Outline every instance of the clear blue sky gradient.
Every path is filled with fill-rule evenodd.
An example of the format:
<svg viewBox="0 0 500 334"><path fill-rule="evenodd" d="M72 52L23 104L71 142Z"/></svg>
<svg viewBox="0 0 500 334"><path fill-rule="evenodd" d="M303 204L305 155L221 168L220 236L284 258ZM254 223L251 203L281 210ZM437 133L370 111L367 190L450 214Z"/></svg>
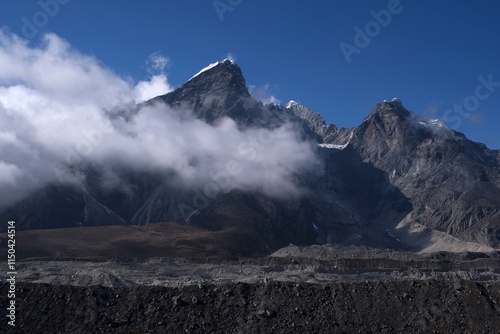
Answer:
<svg viewBox="0 0 500 334"><path fill-rule="evenodd" d="M445 124L465 133L472 140L484 142L489 148L500 149L500 95L500 2L495 0L473 1L441 1L401 0L389 24L377 25L371 11L387 10L393 0L351 1L219 0L232 8L220 16L214 7L214 0L151 0L145 1L59 0L65 3L30 42L37 44L44 31L56 33L81 52L93 55L121 76L142 79L147 76L144 64L150 53L159 52L172 60L167 72L171 84L177 87L203 67L231 53L241 67L249 84L261 86L269 83L270 92L284 103L292 98L321 113L328 122L343 127L352 127L360 124L377 102L397 96L408 109L426 118L445 118ZM36 13L42 10L37 1L4 1L0 15L0 25L19 35L23 35L23 16L31 21ZM348 63L340 47L342 42L355 46L355 26L364 32L367 25L372 29L369 44L359 48ZM465 99L470 104L468 113L453 111L453 104L463 104ZM479 76L499 83L495 86L478 88L481 83Z"/></svg>

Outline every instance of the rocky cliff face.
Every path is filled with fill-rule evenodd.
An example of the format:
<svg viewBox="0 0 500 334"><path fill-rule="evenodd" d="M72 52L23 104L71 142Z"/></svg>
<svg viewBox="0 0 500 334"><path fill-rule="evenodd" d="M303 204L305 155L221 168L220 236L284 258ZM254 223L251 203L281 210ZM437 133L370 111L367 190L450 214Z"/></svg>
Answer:
<svg viewBox="0 0 500 334"><path fill-rule="evenodd" d="M258 116L258 111L253 108L247 108L245 104L255 102L251 100L243 75L239 66L229 60L225 60L209 70L200 73L171 93L153 99L148 103L163 102L170 106L181 108L188 110L193 111L196 117L205 121L210 124L224 116L233 118L239 122L246 124L245 120L249 120Z"/></svg>
<svg viewBox="0 0 500 334"><path fill-rule="evenodd" d="M385 173L389 181L407 197L413 205L413 209L404 221L408 226L415 223L449 234L462 240L477 242L499 248L500 226L500 181L498 152L490 150L482 144L471 142L464 135L446 127L436 121L427 121L419 120L402 106L400 101L379 103L369 116L354 132L351 144L363 159Z"/></svg>
<svg viewBox="0 0 500 334"><path fill-rule="evenodd" d="M174 91L151 100L146 103L164 103L176 109L193 112L195 117L212 125L225 116L234 120L242 128L254 126L270 128L281 125L286 121L300 121L291 114L278 112L271 106L265 106L251 97L246 85L245 79L239 66L230 60L224 60L208 70L201 72Z"/></svg>
<svg viewBox="0 0 500 334"><path fill-rule="evenodd" d="M358 128L340 129L333 125L327 125L321 115L294 102L284 106L264 105L250 97L241 69L233 61L225 60L206 69L172 92L149 101L145 105L159 103L169 105L168 112L191 113L198 119L209 124L216 124L224 117L232 118L240 129L257 128L275 128L284 124L292 124L299 137L317 147L316 153L322 164L316 173L305 172L294 179L305 191L301 197L286 200L273 198L257 192L244 192L234 189L205 200L203 205L192 208L198 190L176 186L169 181L172 176L167 173L137 173L127 170L119 171L131 192L120 189L103 189L99 184L100 174L96 171L86 171L87 178L81 187L55 185L42 189L0 213L1 222L16 219L20 229L48 228L118 224L146 224L156 222L174 221L214 230L228 228L247 229L247 234L256 240L255 246L267 252L290 243L312 243L365 244L370 246L414 250L469 249L477 244L500 249L500 153L468 140L464 135L447 128L437 121L420 120L396 99L379 103ZM141 111L141 106L127 106L110 114L132 121L135 114Z"/></svg>

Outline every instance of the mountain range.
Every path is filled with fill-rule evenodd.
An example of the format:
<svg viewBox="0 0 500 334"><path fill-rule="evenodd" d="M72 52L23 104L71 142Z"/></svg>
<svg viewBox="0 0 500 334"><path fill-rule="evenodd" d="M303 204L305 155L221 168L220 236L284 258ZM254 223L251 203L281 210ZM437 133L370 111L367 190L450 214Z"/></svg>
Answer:
<svg viewBox="0 0 500 334"><path fill-rule="evenodd" d="M420 252L449 251L489 251L500 248L500 151L488 149L485 145L468 140L465 135L447 127L437 120L424 120L407 110L399 99L385 100L377 104L359 126L349 129L327 124L320 114L291 100L287 105L266 105L251 96L241 69L234 61L226 59L211 65L173 91L143 103L119 107L109 113L109 117L132 122L137 115L148 111L148 106L164 106L165 112L192 118L223 131L225 120L230 119L241 133L262 129L254 144L240 147L248 156L253 153L265 155L267 144L273 139L268 136L285 128L293 132L300 144L310 148L314 154L315 168L295 168L285 178L299 191L265 191L259 188L233 186L222 177L238 171L238 159L228 162L226 172L218 174L219 187L210 193L206 183L197 186L181 184L172 171L138 171L132 168L121 168L115 172L126 187L104 187L105 174L93 164L67 167L85 175L80 184L56 183L43 186L23 199L2 209L0 216L1 227L5 232L8 220L15 220L18 230L54 229L114 225L144 225L163 222L177 223L244 241L243 255L268 254L291 243L302 244L329 243L343 245L362 245ZM273 181L270 177L269 183L272 190Z"/></svg>

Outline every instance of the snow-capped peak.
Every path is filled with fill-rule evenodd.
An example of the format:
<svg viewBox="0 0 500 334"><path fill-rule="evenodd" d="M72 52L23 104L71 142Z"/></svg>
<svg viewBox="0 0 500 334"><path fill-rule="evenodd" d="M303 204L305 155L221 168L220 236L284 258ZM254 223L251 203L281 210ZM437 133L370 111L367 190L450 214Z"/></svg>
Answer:
<svg viewBox="0 0 500 334"><path fill-rule="evenodd" d="M198 76L202 73L207 71L213 68L218 65L223 63L227 61L229 61L233 64L235 64L235 62L232 57L230 57L225 59L221 61L218 61L209 65L202 69L188 80L189 81Z"/></svg>
<svg viewBox="0 0 500 334"><path fill-rule="evenodd" d="M397 98L395 97L389 101L385 99L381 102L387 103L392 102L402 102Z"/></svg>
<svg viewBox="0 0 500 334"><path fill-rule="evenodd" d="M287 103L286 108L288 109L293 108L291 107L295 106L299 104L295 101L293 100L291 100Z"/></svg>

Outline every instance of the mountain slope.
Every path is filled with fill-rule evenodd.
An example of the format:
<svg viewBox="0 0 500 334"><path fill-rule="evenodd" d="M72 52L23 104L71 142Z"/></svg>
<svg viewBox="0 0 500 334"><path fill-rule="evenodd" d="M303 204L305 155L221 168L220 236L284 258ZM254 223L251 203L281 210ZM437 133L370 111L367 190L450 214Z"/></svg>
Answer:
<svg viewBox="0 0 500 334"><path fill-rule="evenodd" d="M369 162L379 169L385 172L390 182L409 198L414 208L411 213L405 220L404 226L410 226L412 222L449 234L462 240L476 242L498 248L500 247L500 174L498 152L487 149L484 145L469 141L465 136L434 121L425 121L419 120L402 106L401 101L392 101L379 103L369 116L354 132L351 144L364 160Z"/></svg>
<svg viewBox="0 0 500 334"><path fill-rule="evenodd" d="M301 212L303 206L278 202L259 193L235 195L239 191L227 193L222 192L215 197L204 196L203 200L197 201L200 190L184 186L178 181L172 182L175 176L168 172L137 173L132 170L112 170L121 181L119 188L109 188L105 183L105 176L98 169L84 164L82 174L87 175L81 187L71 187L71 195L78 199L78 207L65 205L64 195L43 189L11 207L4 209L0 214L5 221L16 219L20 230L85 226L130 224L143 225L155 222L178 222L184 224L196 212L196 224L209 225L211 220L219 221L220 217L212 213L205 217L206 222L200 222L199 217L222 203L238 203L238 207L245 204L238 199L242 196L250 201L259 201L265 207L264 211L274 206L273 210L262 213L267 221L273 221L272 235L264 235L269 231L266 224L246 220L250 224L245 232L241 228L246 226L237 219L233 221L222 230L237 231L236 226L240 227L241 238L251 238L255 249L248 248L233 251L238 254L261 254L270 252L291 242L308 243L315 242L315 235L311 223L307 222ZM141 112L148 112L141 107L155 104L166 105L165 112L182 113L215 126L221 120L226 117L233 119L240 129L257 128L273 129L288 124L298 132L298 137L319 139L309 128L303 120L279 106L267 106L253 99L248 92L244 78L238 65L226 59L200 73L172 92L136 106L129 105L112 110L109 114L111 118L121 118L128 122L133 122L136 115ZM305 226L295 234L290 226ZM234 236L234 232L221 234ZM304 237L301 231L306 231Z"/></svg>
<svg viewBox="0 0 500 334"><path fill-rule="evenodd" d="M265 254L290 243L307 244L317 243L356 244L415 251L468 250L500 248L500 152L470 141L462 134L447 128L437 121L420 120L396 99L379 103L358 127L351 129L338 128L333 124L327 125L321 115L292 101L285 106L265 105L250 96L241 68L231 60L224 60L208 67L172 92L135 106L127 105L110 112L110 118L120 117L129 123L149 105L163 105L164 111L192 117L217 128L217 124L226 117L234 120L241 132L250 129L274 129L287 125L296 132L297 137L315 147L316 170L293 174L291 181L302 189L302 193L275 197L259 191L245 191L237 188L220 190L212 196L199 196L207 184L187 186L175 181L175 173L169 171L139 172L126 168L114 171L121 182L119 187L111 188L104 185L105 174L90 165L81 173L87 176L80 186L54 185L41 189L0 213L3 230L7 221L15 219L20 229L39 229L126 224L143 225L156 222L174 222L210 232L229 231L221 234L233 237L240 231L242 248L239 254Z"/></svg>

